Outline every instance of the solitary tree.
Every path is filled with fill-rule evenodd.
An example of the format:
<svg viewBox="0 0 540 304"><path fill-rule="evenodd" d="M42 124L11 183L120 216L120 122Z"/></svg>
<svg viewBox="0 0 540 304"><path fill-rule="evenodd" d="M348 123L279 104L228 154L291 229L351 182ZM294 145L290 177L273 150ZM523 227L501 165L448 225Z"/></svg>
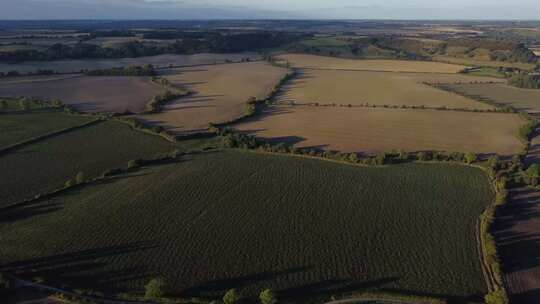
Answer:
<svg viewBox="0 0 540 304"><path fill-rule="evenodd" d="M540 179L540 165L538 164L533 164L525 171L527 179L528 177L529 184L533 185L535 186L538 182L539 177Z"/></svg>
<svg viewBox="0 0 540 304"><path fill-rule="evenodd" d="M504 290L500 289L492 292L491 292L485 296L485 303L488 304L508 304L508 301L505 293Z"/></svg>
<svg viewBox="0 0 540 304"><path fill-rule="evenodd" d="M145 298L150 299L160 298L166 295L166 284L163 278L155 278L151 280L145 286Z"/></svg>
<svg viewBox="0 0 540 304"><path fill-rule="evenodd" d="M275 294L272 290L268 289L266 289L262 291L261 292L259 296L259 297L261 304L273 304L277 303L277 299Z"/></svg>
<svg viewBox="0 0 540 304"><path fill-rule="evenodd" d="M224 304L234 304L238 302L240 298L240 297L236 289L231 289L227 291L223 297L223 300Z"/></svg>

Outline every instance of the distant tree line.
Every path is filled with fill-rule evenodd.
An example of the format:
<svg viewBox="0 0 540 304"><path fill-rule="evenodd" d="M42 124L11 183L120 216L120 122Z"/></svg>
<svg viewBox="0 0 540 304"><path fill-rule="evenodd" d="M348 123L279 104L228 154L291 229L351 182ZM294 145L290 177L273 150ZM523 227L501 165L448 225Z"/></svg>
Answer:
<svg viewBox="0 0 540 304"><path fill-rule="evenodd" d="M217 53L225 53L253 51L277 47L299 39L304 36L302 34L283 32L258 32L227 34L223 34L219 32L212 32L214 33L200 34L203 38L193 38L188 35L172 43L165 45L157 45L154 43L146 43L143 41L131 41L120 44L114 48L108 47L104 47L82 41L74 45L68 45L59 43L51 46L45 50L17 50L0 53L0 62L45 61L64 59L101 58L118 58L150 56L169 53L174 54L191 54L204 52Z"/></svg>
<svg viewBox="0 0 540 304"><path fill-rule="evenodd" d="M119 68L102 69L94 70L86 72L85 74L91 76L156 76L156 71L152 64L146 64L148 65L140 66L118 67Z"/></svg>

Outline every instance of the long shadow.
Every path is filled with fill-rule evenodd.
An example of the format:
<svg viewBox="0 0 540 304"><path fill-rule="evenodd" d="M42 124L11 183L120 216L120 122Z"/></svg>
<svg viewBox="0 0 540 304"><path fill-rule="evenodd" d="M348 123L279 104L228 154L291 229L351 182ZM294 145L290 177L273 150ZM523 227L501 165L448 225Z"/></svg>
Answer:
<svg viewBox="0 0 540 304"><path fill-rule="evenodd" d="M128 267L115 270L106 270L108 263L104 260L119 256L152 249L157 248L157 245L147 242L134 242L116 246L102 247L98 247L86 250L76 251L55 255L18 261L0 265L0 270L4 272L10 273L22 279L30 280L35 277L43 277L46 281L45 285L72 290L78 288L83 288L101 291L107 293L114 293L124 291L117 287L119 283L148 278L156 274L154 274L141 267Z"/></svg>
<svg viewBox="0 0 540 304"><path fill-rule="evenodd" d="M287 269L280 271L266 271L247 275L238 277L214 280L206 282L198 286L192 287L183 291L181 295L189 297L199 297L202 295L221 294L232 288L240 288L258 283L275 279L281 276L285 276L296 273L308 271L311 267L296 267Z"/></svg>
<svg viewBox="0 0 540 304"><path fill-rule="evenodd" d="M382 288L381 291L385 291L387 292L413 296L428 297L443 299L449 304L460 304L479 303L483 303L483 295L479 294L477 295L457 296L453 295L432 293L412 291L408 290L391 288Z"/></svg>
<svg viewBox="0 0 540 304"><path fill-rule="evenodd" d="M396 277L389 277L368 281L362 281L362 282L343 279L331 279L286 289L278 291L279 298L285 300L290 300L303 299L307 296L312 297L325 297L327 298L333 295L337 295L347 293L364 291L372 289L379 288L392 283L396 282L400 279Z"/></svg>

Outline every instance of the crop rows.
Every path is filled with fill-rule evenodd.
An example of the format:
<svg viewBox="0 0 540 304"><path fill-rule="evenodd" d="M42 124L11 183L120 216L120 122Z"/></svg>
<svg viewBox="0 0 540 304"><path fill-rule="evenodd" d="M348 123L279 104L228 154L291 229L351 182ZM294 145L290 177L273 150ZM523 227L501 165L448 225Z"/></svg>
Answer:
<svg viewBox="0 0 540 304"><path fill-rule="evenodd" d="M382 288L395 291L458 297L480 296L486 292L476 248L475 227L478 217L494 197L489 184L482 171L470 167L444 164L411 164L380 168L359 167L301 158L229 151L187 156L177 163L151 167L104 183L91 185L10 212L20 216L18 220L7 214L9 225L0 223L1 245L7 268L24 276L43 276L51 285L69 282L70 287L84 287L111 292L140 291L150 277L164 276L175 295L194 296L219 296L229 288L240 288L248 295L265 286L277 289L281 297L293 298L307 294L327 296L365 288Z"/></svg>

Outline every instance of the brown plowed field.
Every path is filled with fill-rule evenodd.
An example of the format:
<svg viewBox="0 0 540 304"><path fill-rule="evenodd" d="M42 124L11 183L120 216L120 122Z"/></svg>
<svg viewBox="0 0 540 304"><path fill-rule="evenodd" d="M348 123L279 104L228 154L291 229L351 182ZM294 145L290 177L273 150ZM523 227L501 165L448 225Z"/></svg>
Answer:
<svg viewBox="0 0 540 304"><path fill-rule="evenodd" d="M165 90L160 85L154 84L148 77L109 77L82 76L62 79L52 79L49 77L42 81L37 78L33 78L33 81L27 81L23 78L18 81L0 82L0 96L26 96L49 100L56 98L80 111L91 112L123 112L128 110L132 112L140 112L145 110L147 104L153 96Z"/></svg>
<svg viewBox="0 0 540 304"><path fill-rule="evenodd" d="M276 106L267 110L265 114L235 127L238 129L265 138L293 143L300 147L316 147L345 152L359 152L376 153L401 149L408 151L420 151L427 150L454 151L482 153L497 153L501 155L510 155L518 152L522 146L516 135L517 130L524 122L518 115L512 114L422 110L415 110L331 107L299 106Z"/></svg>
<svg viewBox="0 0 540 304"><path fill-rule="evenodd" d="M540 297L540 191L532 189L522 188L520 189L515 189L510 192L511 201L501 209L496 219L494 236L495 235L503 264L504 278L510 295L511 303L522 304L537 304Z"/></svg>
<svg viewBox="0 0 540 304"><path fill-rule="evenodd" d="M304 70L301 75L287 85L285 94L280 97L281 102L293 102L302 104L311 103L331 104L360 105L367 103L371 105L400 105L415 106L457 108L480 109L492 109L492 106L479 102L423 84L423 82L435 82L446 83L478 81L491 81L496 79L484 77L472 77L463 75L380 72L321 70Z"/></svg>
<svg viewBox="0 0 540 304"><path fill-rule="evenodd" d="M280 60L287 61L294 67L301 68L328 69L345 70L380 71L399 72L412 72L435 73L457 73L465 68L465 66L435 62L421 61L393 60L373 60L347 59L331 57L303 54L285 54L276 57Z"/></svg>
<svg viewBox="0 0 540 304"><path fill-rule="evenodd" d="M287 73L286 69L275 67L263 62L244 63L219 65L169 70L164 76L175 86L186 88L196 93L186 98L182 98L168 104L162 113L140 116L145 120L151 123L162 125L175 132L190 132L207 130L209 123L224 123L235 119L244 115L247 100L252 96L259 98L263 98L268 95L281 78Z"/></svg>

